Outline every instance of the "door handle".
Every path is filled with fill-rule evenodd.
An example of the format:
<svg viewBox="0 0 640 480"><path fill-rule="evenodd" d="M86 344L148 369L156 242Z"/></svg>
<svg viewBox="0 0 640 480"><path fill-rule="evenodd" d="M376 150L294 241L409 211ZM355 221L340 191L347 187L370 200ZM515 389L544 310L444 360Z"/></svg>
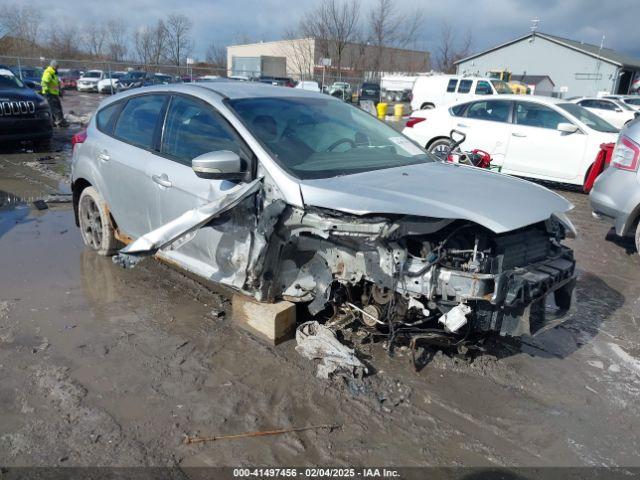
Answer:
<svg viewBox="0 0 640 480"><path fill-rule="evenodd" d="M172 187L172 183L168 178L166 174L161 174L163 175L152 175L152 178L155 183L164 187L168 188Z"/></svg>
<svg viewBox="0 0 640 480"><path fill-rule="evenodd" d="M527 136L526 134L517 132L513 132L512 135L512 136L517 137L523 138Z"/></svg>
<svg viewBox="0 0 640 480"><path fill-rule="evenodd" d="M110 160L110 156L106 150L102 150L97 156L98 159L105 162Z"/></svg>
<svg viewBox="0 0 640 480"><path fill-rule="evenodd" d="M459 124L458 122L457 127L465 128L468 128L468 125L460 123Z"/></svg>

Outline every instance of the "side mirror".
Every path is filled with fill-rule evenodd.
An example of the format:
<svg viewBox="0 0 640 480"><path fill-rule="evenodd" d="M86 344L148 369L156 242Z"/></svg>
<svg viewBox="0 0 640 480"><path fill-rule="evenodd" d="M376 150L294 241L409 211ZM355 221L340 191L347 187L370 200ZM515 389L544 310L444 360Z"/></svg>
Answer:
<svg viewBox="0 0 640 480"><path fill-rule="evenodd" d="M617 108L616 107L615 112L620 113L624 112L623 111L621 108Z"/></svg>
<svg viewBox="0 0 640 480"><path fill-rule="evenodd" d="M23 83L28 87L32 89L38 88L35 82L28 80L24 80Z"/></svg>
<svg viewBox="0 0 640 480"><path fill-rule="evenodd" d="M578 127L575 125L571 123L559 123L557 126L557 130L564 133L570 134L574 133L578 131Z"/></svg>
<svg viewBox="0 0 640 480"><path fill-rule="evenodd" d="M203 154L193 159L191 163L193 170L199 178L213 179L238 179L242 177L244 172L241 159L238 154L227 150L222 150L218 151L214 151Z"/></svg>

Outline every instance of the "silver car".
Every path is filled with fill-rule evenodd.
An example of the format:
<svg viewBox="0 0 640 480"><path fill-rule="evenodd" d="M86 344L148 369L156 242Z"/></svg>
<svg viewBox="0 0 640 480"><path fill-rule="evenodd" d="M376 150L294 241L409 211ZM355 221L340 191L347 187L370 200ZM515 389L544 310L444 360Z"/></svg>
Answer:
<svg viewBox="0 0 640 480"><path fill-rule="evenodd" d="M536 332L562 319L570 305L575 281L573 252L561 240L576 233L565 213L573 206L562 197L538 185L496 173L437 161L419 146L364 111L332 97L302 90L230 81L158 86L119 94L103 101L85 133L74 137L72 181L77 221L87 246L102 255L113 255L115 262L131 268L143 257L152 255L263 302L284 300L306 304L311 314L348 314L370 328L386 331L392 338L434 331L446 336L485 332L516 336ZM544 317L546 299L557 309L554 318Z"/></svg>
<svg viewBox="0 0 640 480"><path fill-rule="evenodd" d="M622 237L635 237L636 248L640 253L640 175L638 171L640 156L640 121L636 120L622 130L612 154L610 165L596 180L590 194L590 201L594 215L607 220L614 225L616 234Z"/></svg>

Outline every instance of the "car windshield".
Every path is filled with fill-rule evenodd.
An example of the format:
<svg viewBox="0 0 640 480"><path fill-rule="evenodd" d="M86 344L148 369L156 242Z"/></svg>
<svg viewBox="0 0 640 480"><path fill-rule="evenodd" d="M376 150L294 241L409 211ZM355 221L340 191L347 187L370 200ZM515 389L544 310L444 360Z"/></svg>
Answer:
<svg viewBox="0 0 640 480"><path fill-rule="evenodd" d="M568 112L590 128L597 131L611 133L617 133L619 130L598 116L592 113L579 105L572 103L563 103L556 106Z"/></svg>
<svg viewBox="0 0 640 480"><path fill-rule="evenodd" d="M85 72L84 78L98 78L101 76L101 72L97 71L90 71L86 73Z"/></svg>
<svg viewBox="0 0 640 480"><path fill-rule="evenodd" d="M498 94L511 94L512 92L511 88L509 86L506 82L499 80L491 80L491 82L495 89Z"/></svg>
<svg viewBox="0 0 640 480"><path fill-rule="evenodd" d="M623 101L627 104L633 105L640 106L640 97L636 98L628 98Z"/></svg>
<svg viewBox="0 0 640 480"><path fill-rule="evenodd" d="M0 69L0 89L17 88L15 87L22 88L24 87L24 83L11 72L7 70Z"/></svg>
<svg viewBox="0 0 640 480"><path fill-rule="evenodd" d="M429 155L421 148L395 130L358 108L332 98L321 98L280 97L276 98L251 98L228 100L229 105L284 169L300 179L314 179L331 177L434 161L433 157Z"/></svg>

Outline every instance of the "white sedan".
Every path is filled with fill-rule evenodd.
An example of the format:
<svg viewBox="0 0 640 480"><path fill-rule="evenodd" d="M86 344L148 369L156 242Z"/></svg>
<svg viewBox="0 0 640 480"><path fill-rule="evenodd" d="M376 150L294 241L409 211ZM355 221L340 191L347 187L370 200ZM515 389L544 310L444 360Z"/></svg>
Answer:
<svg viewBox="0 0 640 480"><path fill-rule="evenodd" d="M98 82L105 78L105 72L101 70L89 70L83 74L77 82L76 87L78 91L89 91L98 92Z"/></svg>
<svg viewBox="0 0 640 480"><path fill-rule="evenodd" d="M118 79L125 75L127 73L123 71L117 71L111 72L111 76L109 79L109 73L105 74L105 78L97 82L98 93L116 93L117 89Z"/></svg>
<svg viewBox="0 0 640 480"><path fill-rule="evenodd" d="M501 166L503 173L564 183L582 185L602 143L616 142L618 129L575 103L551 98L515 95L502 95L498 97L483 98L433 109L414 111L402 133L438 156L445 157L451 146L450 132L455 129L464 133L467 137L461 148L465 150L481 149L492 155L492 165Z"/></svg>
<svg viewBox="0 0 640 480"><path fill-rule="evenodd" d="M582 97L571 100L574 102L599 116L611 124L618 128L622 128L636 117L636 110L622 102L616 99L606 98L586 97Z"/></svg>
<svg viewBox="0 0 640 480"><path fill-rule="evenodd" d="M315 92L321 92L318 82L312 81L300 81L295 87L295 88L302 89Z"/></svg>

